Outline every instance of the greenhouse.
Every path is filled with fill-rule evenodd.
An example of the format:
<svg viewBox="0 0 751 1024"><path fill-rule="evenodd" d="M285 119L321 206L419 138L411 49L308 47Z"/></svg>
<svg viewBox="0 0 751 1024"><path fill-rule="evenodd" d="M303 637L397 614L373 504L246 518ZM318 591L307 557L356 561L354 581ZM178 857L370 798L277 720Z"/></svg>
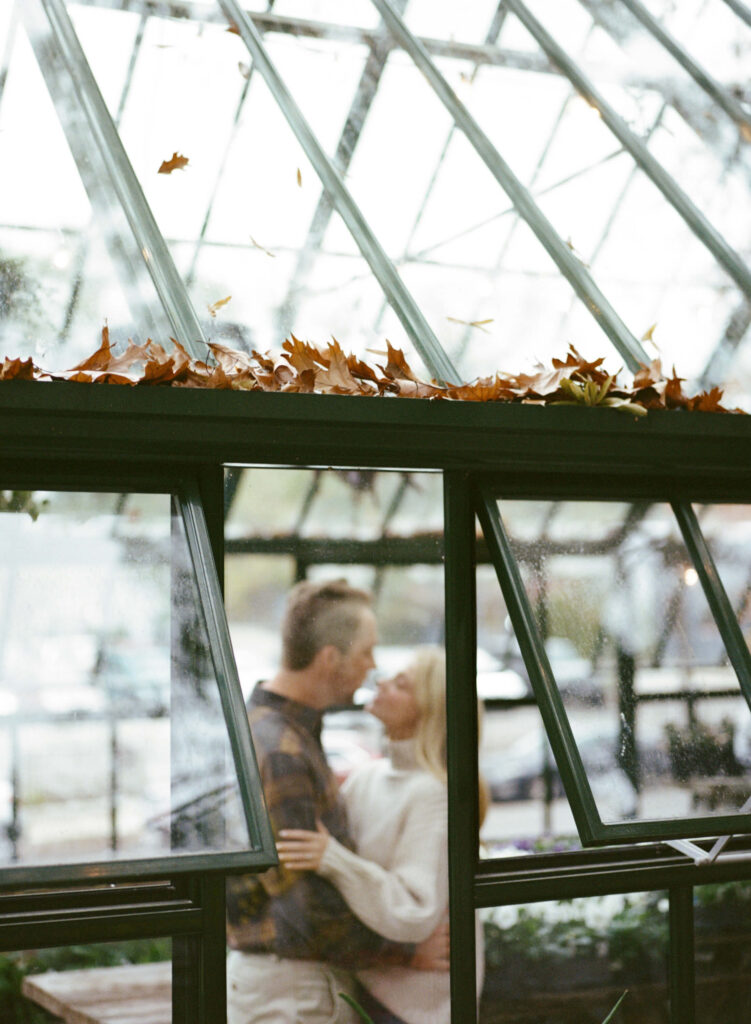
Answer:
<svg viewBox="0 0 751 1024"><path fill-rule="evenodd" d="M358 987L327 1011L343 1024L366 1011L420 1024L439 989L451 1024L742 1024L751 1015L751 210L751 8L742 0L246 0L6 0L0 7L0 468L0 1021L216 1024L227 1019L227 964L233 959L331 964ZM450 970L416 970L426 929L381 929L332 880L280 865L279 791L271 785L253 701L292 678L286 642L290 590L342 580L366 595L378 633L367 670L347 698L315 705L322 772L337 815L359 779L397 768L397 733L377 711L380 694L405 677L413 698L415 653L439 649L445 672L444 778L436 855L450 935ZM275 948L237 939L232 930L235 885L274 904L285 885L322 885L383 960ZM416 900L386 850L377 876L386 890ZM319 942L301 900L284 926ZM374 871L352 831L352 879ZM403 855L422 871L420 842Z"/></svg>

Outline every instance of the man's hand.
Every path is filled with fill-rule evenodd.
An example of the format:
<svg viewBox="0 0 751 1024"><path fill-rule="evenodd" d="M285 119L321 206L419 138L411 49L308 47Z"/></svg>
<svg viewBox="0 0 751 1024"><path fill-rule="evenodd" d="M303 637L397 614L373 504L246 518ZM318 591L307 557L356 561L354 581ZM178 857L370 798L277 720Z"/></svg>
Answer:
<svg viewBox="0 0 751 1024"><path fill-rule="evenodd" d="M448 921L442 921L428 937L417 945L412 959L409 964L410 967L419 970L448 971L450 966L450 938Z"/></svg>
<svg viewBox="0 0 751 1024"><path fill-rule="evenodd" d="M330 835L324 825L318 820L316 832L299 829L282 829L279 834L279 840L276 845L280 860L285 867L294 871L316 871L321 863Z"/></svg>

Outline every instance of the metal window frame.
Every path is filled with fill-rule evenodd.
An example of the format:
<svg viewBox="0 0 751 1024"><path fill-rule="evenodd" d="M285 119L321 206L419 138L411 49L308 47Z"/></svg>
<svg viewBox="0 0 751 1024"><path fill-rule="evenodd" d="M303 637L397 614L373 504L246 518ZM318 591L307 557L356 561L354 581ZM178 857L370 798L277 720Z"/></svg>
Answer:
<svg viewBox="0 0 751 1024"><path fill-rule="evenodd" d="M174 466L103 470L79 465L73 466L62 464L48 468L0 469L4 487L15 489L80 490L171 494L180 515L198 598L199 612L205 626L209 653L211 658L249 836L249 846L246 850L202 853L172 853L151 857L89 860L60 864L3 865L3 887L29 885L68 885L94 881L98 883L125 880L161 879L187 875L262 871L278 863L272 831L266 807L226 619L209 526L205 515L198 468L193 466L176 473Z"/></svg>
<svg viewBox="0 0 751 1024"><path fill-rule="evenodd" d="M504 495L502 482L486 478L477 482L476 509L546 730L582 843L586 846L751 833L751 813L742 813L688 817L643 819L605 824L598 810L576 740L569 721L522 578L500 515L497 499ZM684 501L672 503L672 507L739 682L742 692L751 709L751 656L691 506ZM631 496L624 492L618 496L610 492L605 500L628 500ZM529 490L526 496L542 498L542 491Z"/></svg>

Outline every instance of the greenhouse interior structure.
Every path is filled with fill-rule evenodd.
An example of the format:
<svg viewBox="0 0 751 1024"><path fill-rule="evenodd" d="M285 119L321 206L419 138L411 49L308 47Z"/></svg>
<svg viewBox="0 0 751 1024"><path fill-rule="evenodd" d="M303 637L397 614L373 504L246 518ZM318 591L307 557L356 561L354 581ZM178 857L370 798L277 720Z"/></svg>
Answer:
<svg viewBox="0 0 751 1024"><path fill-rule="evenodd" d="M343 579L370 592L379 632L373 668L349 705L327 709L320 740L333 777L340 783L386 755L382 724L364 708L425 644L445 649L450 1022L458 1024L746 1024L751 1018L751 5L744 0L3 0L0 4L0 601L0 1023L219 1024L227 1019L226 880L277 871L276 826L245 707L256 684L278 671L285 599L296 582Z"/></svg>

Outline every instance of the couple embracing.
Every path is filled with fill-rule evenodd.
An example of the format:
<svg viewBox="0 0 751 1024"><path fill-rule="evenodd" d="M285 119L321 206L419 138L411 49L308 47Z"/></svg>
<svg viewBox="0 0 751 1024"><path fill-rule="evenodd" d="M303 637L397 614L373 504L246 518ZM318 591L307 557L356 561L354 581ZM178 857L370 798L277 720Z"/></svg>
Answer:
<svg viewBox="0 0 751 1024"><path fill-rule="evenodd" d="M448 1024L450 1016L447 913L448 895L444 653L425 648L394 678L381 682L369 711L382 721L389 744L388 757L370 762L352 773L339 791L320 743L322 716L326 708L349 704L373 664L377 631L369 594L340 580L321 584L300 583L290 593L282 630L282 667L272 679L257 685L249 701L249 718L266 800L280 855L281 865L264 873L228 878L228 1024L351 1024L357 1017L339 992L354 996L377 1024Z"/></svg>

